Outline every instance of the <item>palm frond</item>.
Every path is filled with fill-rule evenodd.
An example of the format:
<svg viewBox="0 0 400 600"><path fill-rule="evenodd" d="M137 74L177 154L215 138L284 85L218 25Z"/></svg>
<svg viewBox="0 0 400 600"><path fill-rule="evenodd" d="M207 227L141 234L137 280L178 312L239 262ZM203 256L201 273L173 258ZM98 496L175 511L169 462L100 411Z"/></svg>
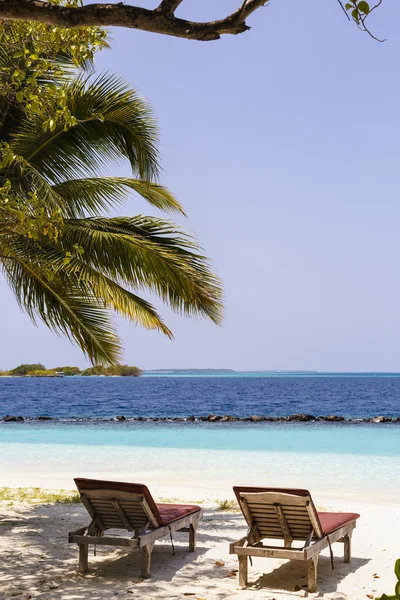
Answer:
<svg viewBox="0 0 400 600"><path fill-rule="evenodd" d="M67 219L61 241L66 251L78 246L84 250L83 258L89 265L102 272L116 281L122 281L138 289L147 289L155 293L176 312L188 315L203 315L220 324L222 318L222 289L220 280L212 273L208 261L199 251L198 245L195 240L168 221L150 217L139 216L130 218L105 218Z"/></svg>
<svg viewBox="0 0 400 600"><path fill-rule="evenodd" d="M75 278L58 276L27 260L20 258L11 257L3 262L2 267L11 288L14 292L19 306L26 311L33 321L39 316L48 327L57 333L61 333L74 340L93 363L107 364L119 362L121 355L121 349L118 339L102 301L90 294L79 285Z"/></svg>
<svg viewBox="0 0 400 600"><path fill-rule="evenodd" d="M75 256L68 257L66 252L45 241L33 241L22 236L15 235L8 238L7 243L2 245L2 251L9 257L24 263L28 261L32 265L40 266L41 270L52 274L51 281L66 279L67 283L73 280L85 295L89 297L95 296L106 308L111 309L132 322L149 330L157 330L171 338L173 337L171 331L164 323L151 304L122 286L88 264L87 260L80 258L79 253ZM25 307L33 319L35 313L29 310L29 303L25 302Z"/></svg>
<svg viewBox="0 0 400 600"><path fill-rule="evenodd" d="M12 146L15 153L23 156L30 162L50 181L57 183L78 177L95 176L111 164L120 163L123 159L129 160L133 173L146 180L155 180L159 171L157 146L158 132L150 107L140 96L118 77L106 74L95 78L91 77L79 78L66 87L67 105L72 115L78 119L78 124L65 131L60 124L52 131L43 131L41 119L24 120L14 138Z"/></svg>
<svg viewBox="0 0 400 600"><path fill-rule="evenodd" d="M17 159L0 173L0 186L11 181L13 208L0 217L0 263L20 305L34 321L39 318L50 328L76 342L93 363L109 364L120 361L121 346L110 320L111 310L148 329L155 329L170 337L171 333L153 306L141 297L140 291L153 293L178 313L190 316L204 316L219 324L222 318L222 287L196 240L169 221L145 216L110 218L99 216L121 202L134 192L162 211L184 213L181 205L168 190L155 182L158 174L157 129L151 110L145 101L119 78L106 74L96 77L86 75L71 81L66 63L64 77L54 83L65 90L68 108L78 123L65 130L60 124L45 131L40 117L25 118L20 111L13 111L0 97L0 141L8 141ZM105 177L104 172L110 165L128 160L134 177ZM25 212L36 226L32 240L31 220L25 229L19 223L20 215L24 224ZM10 59L2 51L0 32L0 65ZM47 219L55 221L49 240Z"/></svg>
<svg viewBox="0 0 400 600"><path fill-rule="evenodd" d="M170 191L159 184L143 180L123 177L101 177L97 178L73 179L53 186L53 190L63 199L65 207L65 216L76 218L91 216L96 216L103 211L108 211L111 207L121 204L129 195L132 190L138 194L152 205L166 212L178 212L185 214L183 208Z"/></svg>

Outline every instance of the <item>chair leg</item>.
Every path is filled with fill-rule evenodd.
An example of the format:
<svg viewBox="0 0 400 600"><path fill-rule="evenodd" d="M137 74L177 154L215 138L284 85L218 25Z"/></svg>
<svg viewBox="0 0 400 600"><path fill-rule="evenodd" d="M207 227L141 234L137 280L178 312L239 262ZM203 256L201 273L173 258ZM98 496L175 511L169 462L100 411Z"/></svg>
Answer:
<svg viewBox="0 0 400 600"><path fill-rule="evenodd" d="M351 559L351 534L349 535L345 535L344 538L344 562L346 563L350 563Z"/></svg>
<svg viewBox="0 0 400 600"><path fill-rule="evenodd" d="M83 574L87 573L88 569L88 551L89 547L88 544L78 544L79 550L79 563L78 572L82 574Z"/></svg>
<svg viewBox="0 0 400 600"><path fill-rule="evenodd" d="M248 556L244 555L240 555L238 556L239 566L239 586L242 587L246 587L248 582Z"/></svg>
<svg viewBox="0 0 400 600"><path fill-rule="evenodd" d="M151 556L154 545L154 543L146 545L142 549L142 557L141 576L145 579L150 577Z"/></svg>
<svg viewBox="0 0 400 600"><path fill-rule="evenodd" d="M311 593L316 592L317 588L317 576L318 560L319 556L317 555L313 558L308 560L308 591Z"/></svg>
<svg viewBox="0 0 400 600"><path fill-rule="evenodd" d="M197 524L191 524L189 527L189 552L194 552L196 548L196 534Z"/></svg>

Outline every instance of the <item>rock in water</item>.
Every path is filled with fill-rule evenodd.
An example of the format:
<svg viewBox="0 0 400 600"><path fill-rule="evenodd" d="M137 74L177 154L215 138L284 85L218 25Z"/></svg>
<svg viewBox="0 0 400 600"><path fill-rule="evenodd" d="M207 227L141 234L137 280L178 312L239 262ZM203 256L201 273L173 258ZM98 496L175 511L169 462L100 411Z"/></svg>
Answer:
<svg viewBox="0 0 400 600"><path fill-rule="evenodd" d="M285 419L288 421L299 421L304 422L313 421L317 418L313 415L301 413L300 414L296 414L290 415Z"/></svg>

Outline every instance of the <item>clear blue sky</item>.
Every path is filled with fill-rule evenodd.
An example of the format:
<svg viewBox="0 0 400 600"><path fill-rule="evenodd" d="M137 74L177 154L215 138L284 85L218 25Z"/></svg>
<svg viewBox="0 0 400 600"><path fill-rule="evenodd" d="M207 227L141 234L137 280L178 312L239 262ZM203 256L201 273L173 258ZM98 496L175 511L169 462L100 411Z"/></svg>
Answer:
<svg viewBox="0 0 400 600"><path fill-rule="evenodd" d="M207 44L120 29L112 31L112 50L98 56L98 68L121 73L150 100L159 119L164 183L174 191L189 213L184 226L195 232L224 282L226 301L225 323L221 328L206 322L182 319L161 307L161 312L176 335L173 342L120 321L119 329L125 346L125 362L146 368L169 367L227 367L241 369L400 370L400 36L400 2L386 0L370 22L374 32L389 39L380 45L348 23L336 0L273 0L268 8L260 9L250 20L251 32ZM87 363L78 349L41 326L37 329L19 310L4 281L0 279L0 293L2 298L0 368L8 368L20 362L42 361L46 365ZM219 17L239 3L232 0L186 0L180 14L196 18ZM133 198L124 208L124 214L152 213L142 201Z"/></svg>

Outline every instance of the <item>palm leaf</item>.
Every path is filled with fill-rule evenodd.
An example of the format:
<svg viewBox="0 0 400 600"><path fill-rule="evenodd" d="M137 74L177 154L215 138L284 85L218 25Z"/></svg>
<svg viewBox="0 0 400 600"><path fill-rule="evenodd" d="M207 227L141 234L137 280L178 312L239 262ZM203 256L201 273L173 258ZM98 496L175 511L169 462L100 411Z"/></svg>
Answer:
<svg viewBox="0 0 400 600"><path fill-rule="evenodd" d="M222 290L220 281L212 272L206 258L200 252L196 241L168 221L149 217L138 216L130 218L109 218L67 219L61 241L65 250L69 251L78 245L84 252L82 258L86 263L117 281L123 281L137 289L147 289L155 293L176 312L189 315L203 315L220 324L222 318Z"/></svg>
<svg viewBox="0 0 400 600"><path fill-rule="evenodd" d="M3 264L4 272L21 308L25 309L34 322L37 314L47 326L54 331L65 335L69 338L75 340L91 361L108 364L118 362L121 357L121 348L103 303L94 296L82 292L81 286L77 285L74 279L49 275L44 269L20 258L6 260Z"/></svg>
<svg viewBox="0 0 400 600"><path fill-rule="evenodd" d="M77 125L65 131L60 124L54 131L43 131L41 119L24 120L14 138L12 146L16 154L22 155L30 162L50 181L57 184L70 179L101 174L102 170L124 159L129 160L133 172L142 179L151 180L157 176L159 169L156 145L158 140L157 128L150 109L146 102L119 78L104 73L94 80L92 76L78 79L66 87L68 109L79 121Z"/></svg>
<svg viewBox="0 0 400 600"><path fill-rule="evenodd" d="M117 283L99 271L88 265L87 261L81 258L79 254L68 259L66 252L55 247L46 241L40 242L31 240L21 236L14 235L7 240L7 256L22 263L29 262L52 274L51 279L54 283L55 278L66 279L67 283L72 281L89 297L94 296L103 303L104 307L111 309L138 325L150 330L158 330L172 339L172 333L164 323L151 304ZM26 300L26 293L22 295L27 310L32 318L35 314L30 309L30 304ZM99 357L96 362L102 362Z"/></svg>
<svg viewBox="0 0 400 600"><path fill-rule="evenodd" d="M103 177L99 178L73 179L53 186L53 190L64 200L66 216L74 218L89 216L96 216L102 211L108 211L110 207L120 204L128 197L131 191L136 192L152 205L167 212L178 212L185 214L182 207L169 190L158 184L144 180L122 177Z"/></svg>

